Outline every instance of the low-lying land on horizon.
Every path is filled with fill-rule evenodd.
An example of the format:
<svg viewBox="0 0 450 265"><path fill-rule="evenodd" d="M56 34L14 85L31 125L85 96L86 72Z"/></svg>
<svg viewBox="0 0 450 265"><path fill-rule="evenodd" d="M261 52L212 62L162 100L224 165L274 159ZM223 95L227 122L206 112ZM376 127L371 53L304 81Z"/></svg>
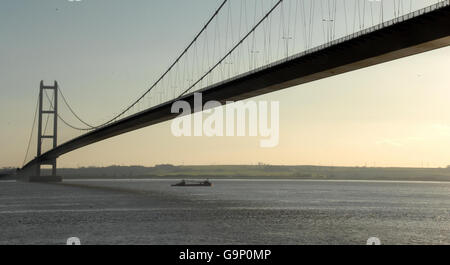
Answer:
<svg viewBox="0 0 450 265"><path fill-rule="evenodd" d="M110 178L114 179L125 178L157 178L180 179L235 179L239 178L250 179L311 179L334 180L392 180L425 181L450 181L450 166L446 168L415 168L387 167L345 167L323 166L291 166L269 165L214 165L192 166L178 166L167 164L152 167L136 166L81 167L82 168L64 168L58 169L58 174L67 179L74 178Z"/></svg>

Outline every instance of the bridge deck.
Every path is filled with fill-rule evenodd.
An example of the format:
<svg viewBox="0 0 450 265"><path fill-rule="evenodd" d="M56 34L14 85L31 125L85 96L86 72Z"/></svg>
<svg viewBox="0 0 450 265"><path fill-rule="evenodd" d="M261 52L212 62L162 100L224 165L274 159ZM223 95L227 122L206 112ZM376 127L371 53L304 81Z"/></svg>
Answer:
<svg viewBox="0 0 450 265"><path fill-rule="evenodd" d="M328 44L264 67L214 85L201 90L204 102L211 100L216 100L222 102L240 100L325 78L431 50L450 45L450 7L447 2L444 6L435 10L423 10L399 19L398 23L388 22L384 24L352 35ZM23 169L27 169L44 161L52 160L64 154L87 145L128 132L175 118L178 114L171 113L171 105L175 100L164 103L80 136L60 145L29 162ZM193 105L193 92L181 98ZM425 11L430 12L421 14Z"/></svg>

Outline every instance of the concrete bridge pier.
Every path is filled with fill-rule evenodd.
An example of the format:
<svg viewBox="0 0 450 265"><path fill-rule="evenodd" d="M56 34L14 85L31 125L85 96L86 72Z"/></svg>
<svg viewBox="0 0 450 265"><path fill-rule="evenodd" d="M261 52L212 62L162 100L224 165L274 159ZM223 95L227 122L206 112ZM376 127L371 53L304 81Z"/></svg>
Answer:
<svg viewBox="0 0 450 265"><path fill-rule="evenodd" d="M17 174L17 180L27 182L40 182L51 183L60 182L62 181L62 177L57 175L56 172L56 158L54 161L44 162L38 165L38 164L24 170L23 169L18 171ZM42 169L40 167L44 165L48 165L52 166L52 171L50 175L46 175L42 174Z"/></svg>
<svg viewBox="0 0 450 265"><path fill-rule="evenodd" d="M61 176L57 176L56 171L57 166L56 159L53 159L55 160L43 162L35 167L34 172L34 174L30 175L26 180L26 181L31 182L59 182L63 181ZM52 166L52 168L51 175L43 175L41 171L41 166L43 166L44 165L48 165Z"/></svg>

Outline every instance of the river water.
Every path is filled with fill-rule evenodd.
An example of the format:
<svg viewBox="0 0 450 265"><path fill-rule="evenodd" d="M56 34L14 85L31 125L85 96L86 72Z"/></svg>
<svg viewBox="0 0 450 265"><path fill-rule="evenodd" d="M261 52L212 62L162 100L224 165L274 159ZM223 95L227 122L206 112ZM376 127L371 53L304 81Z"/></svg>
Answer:
<svg viewBox="0 0 450 265"><path fill-rule="evenodd" d="M60 244L66 237L77 236L85 244L365 244L369 237L378 237L382 244L450 244L450 183L440 182L350 181L268 180L212 180L214 187L170 187L177 180L67 180L61 185L14 183L0 183L2 199L0 203L0 220L3 224L0 233L0 244Z"/></svg>

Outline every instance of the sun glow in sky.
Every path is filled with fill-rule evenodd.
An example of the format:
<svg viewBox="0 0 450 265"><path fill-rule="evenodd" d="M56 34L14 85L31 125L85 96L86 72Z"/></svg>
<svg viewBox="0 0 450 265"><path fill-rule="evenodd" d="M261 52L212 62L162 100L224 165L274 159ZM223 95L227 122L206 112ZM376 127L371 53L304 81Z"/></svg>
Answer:
<svg viewBox="0 0 450 265"><path fill-rule="evenodd" d="M169 121L109 139L77 150L61 157L58 161L60 167L122 165L151 165L163 163L182 164L254 164L260 162L271 164L304 164L346 166L418 166L443 167L450 164L450 48L447 47L264 95L251 100L280 101L280 131L279 146L272 148L260 148L259 137L176 137L171 134ZM50 83L57 80L74 108L87 120L94 122L105 120L134 99L161 73L204 23L220 1L193 0L187 1L83 1L76 4L60 0L31 1L8 0L0 2L0 125L0 166L21 166L29 135L40 80ZM61 125L59 133L62 143L75 135ZM34 154L36 149L34 144L29 151Z"/></svg>

